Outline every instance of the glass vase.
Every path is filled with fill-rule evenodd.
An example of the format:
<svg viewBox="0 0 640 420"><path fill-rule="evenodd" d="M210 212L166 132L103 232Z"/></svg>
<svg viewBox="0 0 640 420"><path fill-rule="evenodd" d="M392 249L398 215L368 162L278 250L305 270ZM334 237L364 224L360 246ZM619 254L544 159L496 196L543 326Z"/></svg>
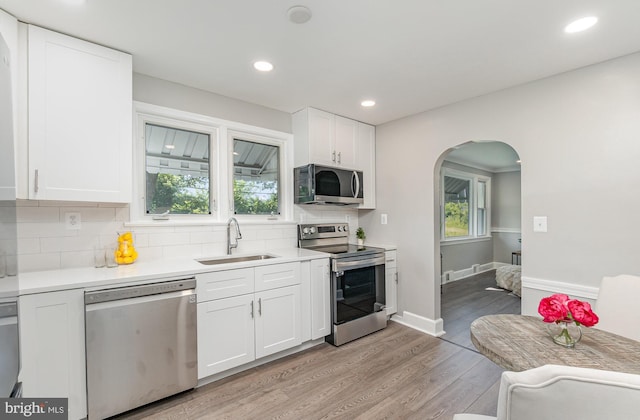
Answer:
<svg viewBox="0 0 640 420"><path fill-rule="evenodd" d="M547 324L549 334L556 344L569 348L573 348L581 340L582 336L581 327L572 321L561 321L559 322Z"/></svg>

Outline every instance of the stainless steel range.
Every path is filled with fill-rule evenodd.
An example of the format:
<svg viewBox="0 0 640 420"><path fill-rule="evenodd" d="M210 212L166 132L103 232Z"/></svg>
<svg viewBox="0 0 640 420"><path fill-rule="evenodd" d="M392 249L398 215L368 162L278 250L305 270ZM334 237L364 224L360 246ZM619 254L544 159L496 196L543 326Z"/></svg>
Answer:
<svg viewBox="0 0 640 420"><path fill-rule="evenodd" d="M310 249L330 254L331 274L332 333L325 339L330 343L338 346L387 327L387 318L385 308L385 249L349 244L349 235L348 224L338 223L329 224L302 224L298 226L299 247Z"/></svg>

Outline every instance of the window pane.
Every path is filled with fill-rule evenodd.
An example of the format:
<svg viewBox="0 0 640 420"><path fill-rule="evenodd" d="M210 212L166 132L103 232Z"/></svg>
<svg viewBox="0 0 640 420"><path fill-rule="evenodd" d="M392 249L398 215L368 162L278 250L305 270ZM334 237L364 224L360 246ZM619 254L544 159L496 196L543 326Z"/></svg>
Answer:
<svg viewBox="0 0 640 420"><path fill-rule="evenodd" d="M234 210L235 214L279 214L279 175L280 171L279 152L279 147L245 140L234 139L233 163L233 182Z"/></svg>
<svg viewBox="0 0 640 420"><path fill-rule="evenodd" d="M463 179L448 176L444 176L444 194L445 202L444 206L445 214L445 238L452 237L469 236L469 219L470 215L469 211L470 181Z"/></svg>
<svg viewBox="0 0 640 420"><path fill-rule="evenodd" d="M146 185L146 214L161 214L168 211L173 214L210 214L209 142L209 134L201 133L146 123L145 127Z"/></svg>

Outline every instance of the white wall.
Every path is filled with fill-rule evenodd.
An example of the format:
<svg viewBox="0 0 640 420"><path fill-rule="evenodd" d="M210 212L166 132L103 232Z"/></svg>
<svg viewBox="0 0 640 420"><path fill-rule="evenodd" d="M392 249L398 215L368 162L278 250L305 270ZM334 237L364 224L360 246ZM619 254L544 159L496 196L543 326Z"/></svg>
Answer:
<svg viewBox="0 0 640 420"><path fill-rule="evenodd" d="M398 269L401 282L399 303L400 310L419 317L427 323L438 321L440 304L435 281L439 268L436 225L437 217L434 199L438 188L434 169L441 155L450 148L470 140L497 140L512 145L522 160L522 206L523 284L532 279L572 284L581 287L597 287L603 276L640 272L637 238L640 234L640 224L635 223L634 213L640 206L640 194L634 194L640 184L640 117L640 53L458 103L377 127L377 210L361 214L361 222L368 229L370 240L391 241L398 245ZM532 230L532 216L548 216L548 233L536 233ZM531 307L526 286L523 291L523 308ZM379 225L379 213L388 213L388 225Z"/></svg>
<svg viewBox="0 0 640 420"><path fill-rule="evenodd" d="M194 88L141 74L133 73L133 100L209 116L289 133L293 132L291 114L232 98Z"/></svg>
<svg viewBox="0 0 640 420"><path fill-rule="evenodd" d="M512 252L521 250L521 244L519 240L521 236L521 174L519 171L494 174L492 180L492 203L491 207L492 219L493 255L494 261L497 262L512 264Z"/></svg>

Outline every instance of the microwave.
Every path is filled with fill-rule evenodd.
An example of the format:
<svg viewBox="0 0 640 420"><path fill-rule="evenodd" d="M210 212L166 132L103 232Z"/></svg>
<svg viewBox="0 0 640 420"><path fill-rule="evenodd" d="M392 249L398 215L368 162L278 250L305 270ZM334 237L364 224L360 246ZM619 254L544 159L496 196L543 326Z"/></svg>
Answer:
<svg viewBox="0 0 640 420"><path fill-rule="evenodd" d="M362 171L344 169L312 164L294 168L294 202L297 204L318 204L351 205L361 204L364 202L363 193L363 175Z"/></svg>

